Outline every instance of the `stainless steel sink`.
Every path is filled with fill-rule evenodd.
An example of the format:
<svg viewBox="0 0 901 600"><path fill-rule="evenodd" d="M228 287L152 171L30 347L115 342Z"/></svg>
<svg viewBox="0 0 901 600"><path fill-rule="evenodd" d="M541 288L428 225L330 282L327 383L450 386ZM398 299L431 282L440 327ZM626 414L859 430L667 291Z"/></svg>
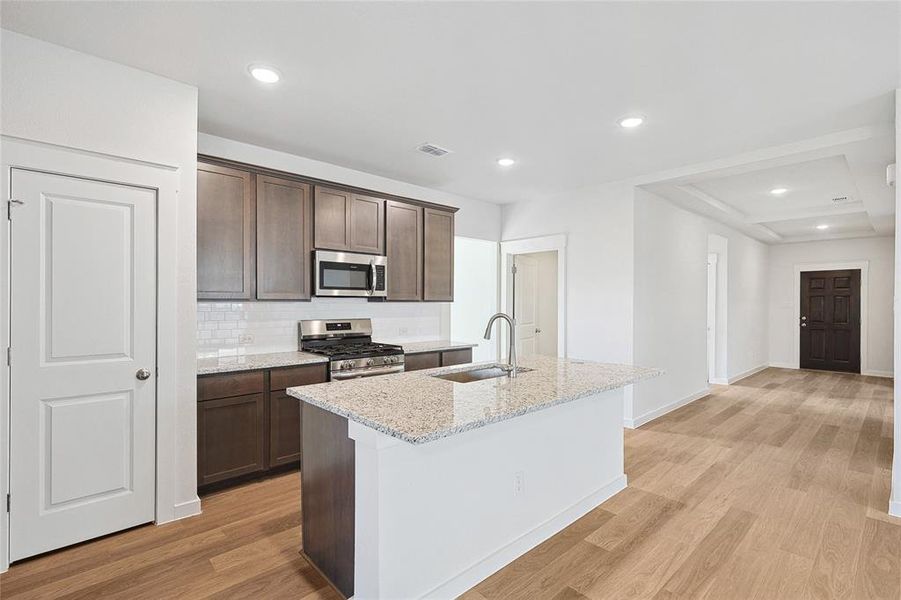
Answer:
<svg viewBox="0 0 901 600"><path fill-rule="evenodd" d="M459 383L466 383L501 377L510 377L510 370L497 366L489 366L479 368L454 372L450 373L433 375L434 377ZM517 374L530 371L533 369L518 367L516 371Z"/></svg>

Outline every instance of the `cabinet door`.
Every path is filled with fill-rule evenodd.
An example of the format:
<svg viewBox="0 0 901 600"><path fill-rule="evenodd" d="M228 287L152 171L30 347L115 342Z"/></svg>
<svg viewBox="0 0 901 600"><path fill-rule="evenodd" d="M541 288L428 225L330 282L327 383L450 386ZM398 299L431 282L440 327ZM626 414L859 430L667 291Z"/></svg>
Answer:
<svg viewBox="0 0 901 600"><path fill-rule="evenodd" d="M260 393L198 402L198 485L205 485L243 475L266 470L266 438L265 395Z"/></svg>
<svg viewBox="0 0 901 600"><path fill-rule="evenodd" d="M249 172L198 162L197 199L197 251L198 267L197 275L198 299L252 299L254 295L255 221L253 175Z"/></svg>
<svg viewBox="0 0 901 600"><path fill-rule="evenodd" d="M351 228L351 211L352 193L344 191L316 186L314 192L314 247L318 249L324 249L340 251L349 251L351 246L350 232Z"/></svg>
<svg viewBox="0 0 901 600"><path fill-rule="evenodd" d="M425 369L434 368L441 366L440 356L440 352L429 352L427 353L421 353L405 355L404 359L405 363L404 365L405 371L413 371Z"/></svg>
<svg viewBox="0 0 901 600"><path fill-rule="evenodd" d="M427 301L453 301L454 278L454 213L425 207L424 212L424 288L423 299Z"/></svg>
<svg viewBox="0 0 901 600"><path fill-rule="evenodd" d="M312 204L309 184L257 174L256 181L257 256L257 274L256 297L261 300L294 300L309 299L311 294Z"/></svg>
<svg viewBox="0 0 901 600"><path fill-rule="evenodd" d="M271 467L298 462L300 458L301 438L301 416L300 401L288 395L284 390L270 392L270 434L269 467Z"/></svg>
<svg viewBox="0 0 901 600"><path fill-rule="evenodd" d="M443 351L441 354L441 366L448 366L471 363L472 361L472 349L466 348L467 349L462 349Z"/></svg>
<svg viewBox="0 0 901 600"><path fill-rule="evenodd" d="M384 246L384 222L385 200L361 195L354 195L351 200L350 237L350 249L354 252L378 254L382 255Z"/></svg>
<svg viewBox="0 0 901 600"><path fill-rule="evenodd" d="M423 254L423 207L390 200L386 204L386 254L388 258L387 300L422 300Z"/></svg>

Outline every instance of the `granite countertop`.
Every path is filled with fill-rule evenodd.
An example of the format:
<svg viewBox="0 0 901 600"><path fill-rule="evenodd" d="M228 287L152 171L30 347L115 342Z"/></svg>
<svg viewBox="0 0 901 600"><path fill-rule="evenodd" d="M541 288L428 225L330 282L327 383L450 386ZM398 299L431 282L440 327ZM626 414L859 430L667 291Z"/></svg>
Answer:
<svg viewBox="0 0 901 600"><path fill-rule="evenodd" d="M471 364L291 388L287 390L290 395L391 436L413 444L424 443L602 392L615 389L662 374L659 369L534 356L520 360L519 366L534 370L521 373L514 379L504 377L467 383L457 383L430 376L473 369ZM486 367L496 363L481 363Z"/></svg>
<svg viewBox="0 0 901 600"><path fill-rule="evenodd" d="M197 375L246 371L321 363L328 363L328 358L323 356L304 352L293 351L285 352L258 354L251 354L205 358L198 358L197 363Z"/></svg>
<svg viewBox="0 0 901 600"><path fill-rule="evenodd" d="M444 340L435 340L437 341L416 342L400 343L404 350L404 354L414 354L431 352L473 348L477 346L477 344Z"/></svg>

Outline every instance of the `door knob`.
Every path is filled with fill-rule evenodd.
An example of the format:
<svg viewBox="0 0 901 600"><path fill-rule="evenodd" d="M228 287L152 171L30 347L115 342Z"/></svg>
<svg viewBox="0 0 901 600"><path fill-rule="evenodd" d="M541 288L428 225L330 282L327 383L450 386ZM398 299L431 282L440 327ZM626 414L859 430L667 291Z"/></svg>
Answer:
<svg viewBox="0 0 901 600"><path fill-rule="evenodd" d="M149 379L151 375L151 371L145 368L140 368L136 373L136 378L143 381Z"/></svg>

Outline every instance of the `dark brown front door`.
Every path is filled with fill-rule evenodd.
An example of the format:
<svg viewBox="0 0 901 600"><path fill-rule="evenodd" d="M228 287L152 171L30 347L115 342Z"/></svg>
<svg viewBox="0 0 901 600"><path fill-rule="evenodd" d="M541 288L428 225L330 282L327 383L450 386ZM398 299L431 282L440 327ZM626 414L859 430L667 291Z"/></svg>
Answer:
<svg viewBox="0 0 901 600"><path fill-rule="evenodd" d="M860 373L860 270L801 272L800 367L804 369L816 369Z"/></svg>

